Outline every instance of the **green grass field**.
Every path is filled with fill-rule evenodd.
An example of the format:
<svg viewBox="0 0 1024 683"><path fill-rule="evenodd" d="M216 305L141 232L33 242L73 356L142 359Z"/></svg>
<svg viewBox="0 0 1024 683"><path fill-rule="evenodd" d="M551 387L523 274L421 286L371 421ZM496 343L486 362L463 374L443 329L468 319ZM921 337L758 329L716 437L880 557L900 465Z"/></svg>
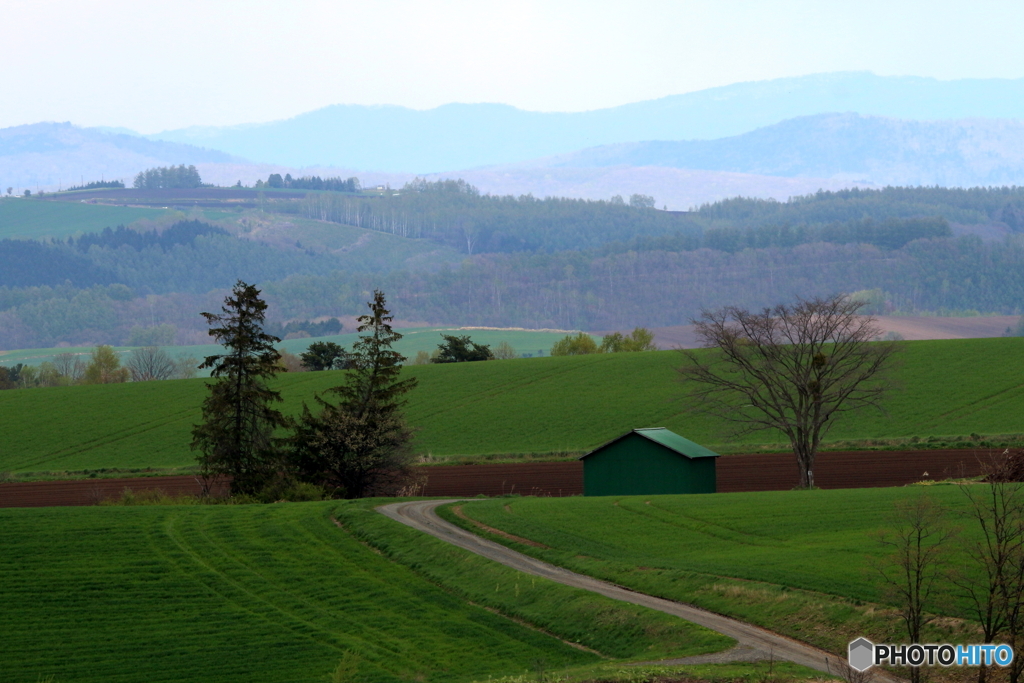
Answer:
<svg viewBox="0 0 1024 683"><path fill-rule="evenodd" d="M451 247L430 239L414 239L348 225L302 218L292 214L278 214L249 211L229 216L230 221L240 223L242 232L262 241L290 247L298 240L304 248L330 251L341 260L341 269L383 271L406 269L420 270L437 268L446 263L456 267L466 256ZM203 215L214 218L208 210Z"/></svg>
<svg viewBox="0 0 1024 683"><path fill-rule="evenodd" d="M778 434L762 433L739 439L730 436L729 427L706 418L681 412L674 399L680 390L674 370L681 360L675 351L636 354L617 354L407 367L406 372L421 381L410 397L405 416L417 430L417 449L435 456L584 451L636 427L664 426L713 449L740 451L761 444L781 443ZM179 380L166 382L8 391L0 392L0 427L6 446L0 453L0 472L187 466L194 461L188 447L191 426L197 421L205 390L204 380ZM1000 435L1024 433L1024 338L908 342L898 378L904 389L886 402L887 413L867 412L846 416L829 436L832 441L939 437L957 439L972 435ZM286 374L277 381L287 413L296 414L305 400L341 381L340 372Z"/></svg>
<svg viewBox="0 0 1024 683"><path fill-rule="evenodd" d="M213 207L191 209L186 213L179 209L89 204L79 202L18 198L0 198L0 238L27 239L62 238L130 224L139 220L169 222L197 217L201 220L219 222L226 227L236 224L235 231L267 243L291 248L298 240L307 248L331 251L339 258L339 269L386 271L401 269L429 269L439 267L444 263L457 264L465 257L454 249L426 239L410 239L356 227L306 219L290 214L274 214L251 210L241 211L227 204L223 210Z"/></svg>
<svg viewBox="0 0 1024 683"><path fill-rule="evenodd" d="M173 212L160 209L97 205L60 201L51 201L21 198L0 199L0 239L20 239L63 238L87 232L98 232L107 227L115 228L119 225L127 225L140 219L155 220Z"/></svg>
<svg viewBox="0 0 1024 683"><path fill-rule="evenodd" d="M839 653L858 635L880 638L899 637L899 617L876 606L888 602L877 569L887 552L872 534L890 525L894 500L926 495L947 508L949 524L962 526L960 537L946 548L951 566L965 566L964 545L980 535L967 514L968 500L957 485L925 487L630 497L496 499L462 504L462 513L481 523L548 546L544 548L521 545L493 535L492 539L544 560L643 592L686 602L757 623ZM953 618L933 624L931 636L956 640L974 636L972 627L955 619L967 616L966 603L956 598L948 583L940 582L929 612ZM442 516L480 534L478 530L444 509Z"/></svg>
<svg viewBox="0 0 1024 683"><path fill-rule="evenodd" d="M195 681L233 683L241 681L322 682L344 661L352 681L465 681L525 673L540 659L551 669L596 665L607 658L707 652L730 646L730 640L670 618L544 581L513 577L515 572L419 534L368 509L364 503L333 502L258 506L177 506L17 509L0 510L5 549L1 556L0 666L5 681L102 682Z"/></svg>

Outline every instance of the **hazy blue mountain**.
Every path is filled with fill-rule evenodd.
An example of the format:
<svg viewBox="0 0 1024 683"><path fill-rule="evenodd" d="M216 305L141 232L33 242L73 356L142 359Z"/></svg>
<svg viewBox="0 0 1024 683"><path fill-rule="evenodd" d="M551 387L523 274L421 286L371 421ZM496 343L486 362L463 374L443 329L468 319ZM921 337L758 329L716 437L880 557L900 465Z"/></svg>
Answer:
<svg viewBox="0 0 1024 683"><path fill-rule="evenodd" d="M981 117L1024 119L1024 79L970 79L947 81L916 77L883 77L864 72L842 72L737 84L605 109L576 113L537 113L497 104L450 104L422 112L398 106L335 105L283 121L227 127L196 127L155 134L151 138L213 148L263 162L294 166L329 165L366 170L427 173L515 162L597 146L641 140L706 140L737 135L791 118L829 112L848 112L902 119L931 120Z"/></svg>
<svg viewBox="0 0 1024 683"><path fill-rule="evenodd" d="M950 121L911 121L846 114L823 114L792 119L737 136L707 141L654 141L607 145L517 165L532 168L659 167L732 172L774 176L826 178L867 181L880 185L942 185L946 186L1024 184L1024 120L974 119Z"/></svg>
<svg viewBox="0 0 1024 683"><path fill-rule="evenodd" d="M238 161L231 154L184 144L148 139L132 135L112 133L97 129L77 127L69 123L38 123L0 129L0 185L31 189L38 187L49 188L78 184L81 180L120 179L130 184L135 174L144 169L159 166L206 163L224 163Z"/></svg>

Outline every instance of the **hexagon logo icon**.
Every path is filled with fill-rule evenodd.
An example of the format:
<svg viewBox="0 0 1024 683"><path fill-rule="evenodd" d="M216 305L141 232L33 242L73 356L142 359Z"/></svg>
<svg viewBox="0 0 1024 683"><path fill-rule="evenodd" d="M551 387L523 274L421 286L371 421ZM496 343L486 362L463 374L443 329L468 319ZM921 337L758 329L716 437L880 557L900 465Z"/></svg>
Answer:
<svg viewBox="0 0 1024 683"><path fill-rule="evenodd" d="M873 665L873 659L874 643L862 637L848 644L848 662L850 667L859 672L865 671Z"/></svg>

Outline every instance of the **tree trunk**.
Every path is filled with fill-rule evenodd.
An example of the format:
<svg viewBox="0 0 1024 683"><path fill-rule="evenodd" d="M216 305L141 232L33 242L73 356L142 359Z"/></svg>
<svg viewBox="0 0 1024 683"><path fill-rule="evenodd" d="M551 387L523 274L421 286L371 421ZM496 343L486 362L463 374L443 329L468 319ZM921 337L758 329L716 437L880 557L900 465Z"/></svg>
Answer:
<svg viewBox="0 0 1024 683"><path fill-rule="evenodd" d="M814 488L813 468L815 455L807 445L796 443L793 446L796 456L799 472L799 487L803 489L809 489Z"/></svg>

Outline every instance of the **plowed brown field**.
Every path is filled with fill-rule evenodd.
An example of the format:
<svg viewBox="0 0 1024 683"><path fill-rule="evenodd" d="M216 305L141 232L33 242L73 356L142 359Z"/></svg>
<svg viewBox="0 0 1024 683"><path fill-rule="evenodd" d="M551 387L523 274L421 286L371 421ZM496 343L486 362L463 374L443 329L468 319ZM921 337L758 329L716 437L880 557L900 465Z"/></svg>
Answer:
<svg viewBox="0 0 1024 683"><path fill-rule="evenodd" d="M979 475L985 466L1002 452L998 449L956 449L947 450L827 452L819 455L814 472L816 485L826 489L900 486L924 480ZM419 495L448 497L497 496L507 494L550 496L569 496L583 494L583 469L580 461L547 463L499 464L421 467L418 471L425 483ZM201 489L200 481L192 475L114 479L96 479L0 484L0 507L27 507L92 505L102 500L119 496L126 487L136 491L159 489L167 495L197 495ZM717 462L717 487L719 492L735 492L791 489L798 485L798 473L792 454L758 454L720 457ZM225 480L214 487L214 494L226 494L227 484Z"/></svg>
<svg viewBox="0 0 1024 683"><path fill-rule="evenodd" d="M983 316L950 318L933 316L928 317L876 316L876 324L882 334L890 332L898 333L907 341L947 339L989 338L1002 336L1007 328L1015 328L1020 320L1020 316ZM652 328L655 344L662 349L687 348L698 348L701 344L692 325L680 325L668 327ZM611 331L599 331L592 334L603 335ZM629 334L630 330L618 330L625 334Z"/></svg>

